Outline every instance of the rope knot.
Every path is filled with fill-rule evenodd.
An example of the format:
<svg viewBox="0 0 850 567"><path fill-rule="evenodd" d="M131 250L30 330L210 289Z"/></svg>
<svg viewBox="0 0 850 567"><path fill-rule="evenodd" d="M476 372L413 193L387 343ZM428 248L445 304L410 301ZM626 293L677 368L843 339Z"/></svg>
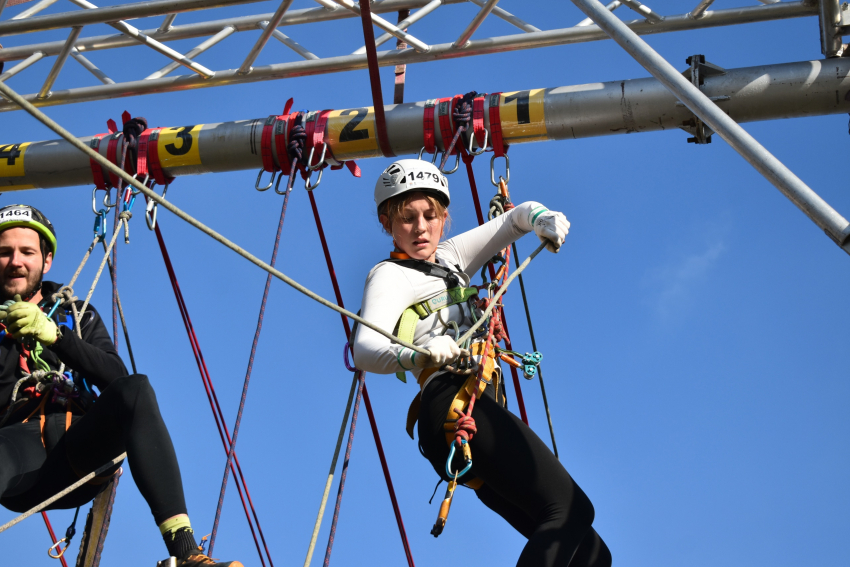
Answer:
<svg viewBox="0 0 850 567"><path fill-rule="evenodd" d="M455 427L456 437L455 442L460 449L461 444L461 440L468 442L472 440L473 436L477 433L477 427L474 419L472 416L472 409L468 408L466 412L456 410L456 413L460 416L457 421Z"/></svg>
<svg viewBox="0 0 850 567"><path fill-rule="evenodd" d="M69 286L62 286L58 291L51 296L51 298L54 302L64 298L62 305L64 307L70 307L74 302L78 301L78 297L75 296L73 288Z"/></svg>
<svg viewBox="0 0 850 567"><path fill-rule="evenodd" d="M307 135L303 126L299 122L289 131L289 139L287 147L288 154L291 160L296 160L300 163L302 163L303 153L305 147Z"/></svg>

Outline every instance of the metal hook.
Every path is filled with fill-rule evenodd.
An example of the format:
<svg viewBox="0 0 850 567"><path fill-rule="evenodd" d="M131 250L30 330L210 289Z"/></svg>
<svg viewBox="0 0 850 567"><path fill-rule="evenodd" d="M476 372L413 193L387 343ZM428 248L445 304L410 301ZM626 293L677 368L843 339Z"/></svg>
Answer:
<svg viewBox="0 0 850 567"><path fill-rule="evenodd" d="M449 455L446 464L446 471L448 476L456 478L462 476L471 469L472 463L471 459L468 460L465 468L460 471L455 473L451 471L451 463L455 455L456 449L456 443L452 441ZM466 439L461 439L461 444L466 446L467 442Z"/></svg>
<svg viewBox="0 0 850 567"><path fill-rule="evenodd" d="M318 177L316 183L313 185L310 184L310 180L312 175L312 170L305 181L305 186L306 190L311 191L318 187L321 182L322 177L324 169L319 169Z"/></svg>
<svg viewBox="0 0 850 567"><path fill-rule="evenodd" d="M107 210L102 209L97 212L94 225L94 234L100 238L104 238L106 233L107 225L107 216L106 218Z"/></svg>
<svg viewBox="0 0 850 567"><path fill-rule="evenodd" d="M460 161L460 153L459 151L455 154L456 158L456 162L455 165L453 169L449 171L446 171L442 169L440 169L441 173L448 175L455 173L458 170Z"/></svg>
<svg viewBox="0 0 850 567"><path fill-rule="evenodd" d="M152 199L149 199L146 206L145 217L148 228L152 231L155 230L157 218L158 203ZM166 184L163 189L162 198L164 199L170 184ZM153 189L153 184L150 188Z"/></svg>
<svg viewBox="0 0 850 567"><path fill-rule="evenodd" d="M495 176L495 160L497 156L493 155L491 158L490 166L491 178L491 182L494 186L499 187L500 183L496 181ZM500 176L500 179L503 179L506 184L509 183L510 177L510 164L508 155L504 154L503 156L505 160L506 170L506 174L504 178Z"/></svg>
<svg viewBox="0 0 850 567"><path fill-rule="evenodd" d="M269 184L265 187L261 188L260 185L262 176L266 169L261 169L258 174L257 179L255 183L255 189L262 192L267 190L273 186L274 182L275 174L273 171Z"/></svg>
<svg viewBox="0 0 850 567"><path fill-rule="evenodd" d="M426 148L423 146L420 150L418 154L418 159L421 160L422 160L423 153L425 153ZM436 152L435 153L436 155Z"/></svg>
<svg viewBox="0 0 850 567"><path fill-rule="evenodd" d="M67 545L63 548L55 555L52 553L54 549L58 549L59 546L67 540L63 537L50 547L47 552L50 557L54 559L61 559L68 547Z"/></svg>
<svg viewBox="0 0 850 567"><path fill-rule="evenodd" d="M327 143L323 143L322 151L319 162L314 167L312 164L315 146L312 147L308 158L306 166L309 171L313 171L320 170L324 164L327 150Z"/></svg>
<svg viewBox="0 0 850 567"><path fill-rule="evenodd" d="M469 137L470 138L469 143L467 149L468 153L473 156L477 156L483 154L486 150L488 139L489 132L485 128L485 133L483 145L482 144L477 152L472 150L473 145L473 141L475 138L474 134Z"/></svg>
<svg viewBox="0 0 850 567"><path fill-rule="evenodd" d="M102 201L103 205L106 209L106 213L118 203L109 203L109 200L111 189L104 189L105 193L104 197ZM92 193L92 210L95 215L101 214L96 204L97 199L96 194L98 187L94 186Z"/></svg>
<svg viewBox="0 0 850 567"><path fill-rule="evenodd" d="M296 157L291 160L290 167L290 173L288 176L286 191L282 192L278 189L281 179L283 176L283 171L278 177L277 182L275 186L275 192L280 195L285 195L292 190L294 183L295 176L297 172L298 157Z"/></svg>

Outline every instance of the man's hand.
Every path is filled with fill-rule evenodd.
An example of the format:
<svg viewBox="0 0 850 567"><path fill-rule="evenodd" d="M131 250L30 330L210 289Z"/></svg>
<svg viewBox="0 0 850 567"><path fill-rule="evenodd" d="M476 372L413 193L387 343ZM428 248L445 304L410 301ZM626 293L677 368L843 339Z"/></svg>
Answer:
<svg viewBox="0 0 850 567"><path fill-rule="evenodd" d="M541 241L546 243L547 250L557 253L564 241L570 227L570 223L561 212L547 211L538 216L534 223L534 230Z"/></svg>
<svg viewBox="0 0 850 567"><path fill-rule="evenodd" d="M442 367L443 365L450 364L457 360L461 354L458 345L452 337L444 335L433 338L422 346L432 354L428 356L418 353L415 354L413 361L416 367L423 368Z"/></svg>
<svg viewBox="0 0 850 567"><path fill-rule="evenodd" d="M58 329L56 324L47 317L36 304L20 301L20 295L15 295L16 301L8 301L0 306L0 319L6 326L9 333L17 340L29 338L37 340L47 346L51 345L56 342Z"/></svg>

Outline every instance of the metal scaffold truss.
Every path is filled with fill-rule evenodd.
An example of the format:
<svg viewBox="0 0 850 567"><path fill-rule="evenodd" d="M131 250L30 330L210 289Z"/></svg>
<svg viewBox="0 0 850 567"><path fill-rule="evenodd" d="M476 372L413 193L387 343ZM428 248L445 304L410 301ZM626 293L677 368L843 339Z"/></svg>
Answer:
<svg viewBox="0 0 850 567"><path fill-rule="evenodd" d="M10 19L0 20L0 38L48 30L69 29L65 40L0 48L0 64L5 64L0 83L49 58L54 58L41 88L25 98L39 107L154 93L158 93L363 69L368 65L365 45L352 53L321 57L313 52L303 25L351 18L352 33L359 33L359 6L351 0L318 0L315 8L289 10L293 0L283 0L275 12L178 25L174 25L177 14L251 3L256 0L158 0L100 8L87 0L69 0L81 10L45 15L36 15L58 0L42 0ZM378 65L389 66L608 39L608 35L588 18L569 27L542 29L497 6L498 0L469 0L480 8L459 37L434 39L417 37L415 23L451 9L448 5L463 4L464 0L380 0L372 3L372 23L386 32L374 40L378 47L395 38L392 49L378 52ZM605 7L610 11L619 10L630 30L642 35L820 15L823 51L828 57L842 54L842 34L850 30L850 11L841 9L837 0L792 2L760 0L755 5L709 11L712 0L701 0L690 12L664 16L635 0L614 0ZM142 44L163 55L163 68L137 80L117 82L110 77L110 70L98 66L94 52L136 46ZM238 69L210 69L194 59L214 46L241 32L260 33ZM56 79L70 57L90 72L94 85L63 90L54 89ZM255 60L273 38L297 54L300 60L254 67ZM476 39L475 33L488 16L502 19L518 29L516 34ZM106 23L121 33L111 35L83 36L84 26ZM163 21L157 28L140 30L126 21L163 15ZM184 54L169 47L166 43L191 38L204 38L197 46ZM5 9L19 0L0 0L0 19ZM17 110L17 106L3 101L0 111ZM398 15L395 25L380 14ZM173 74L182 67L185 74Z"/></svg>

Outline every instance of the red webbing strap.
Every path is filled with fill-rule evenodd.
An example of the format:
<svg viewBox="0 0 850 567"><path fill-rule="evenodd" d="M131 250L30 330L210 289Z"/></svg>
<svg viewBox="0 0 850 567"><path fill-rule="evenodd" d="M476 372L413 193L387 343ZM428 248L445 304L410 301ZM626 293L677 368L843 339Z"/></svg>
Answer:
<svg viewBox="0 0 850 567"><path fill-rule="evenodd" d="M318 113L317 110L306 114L302 120L302 124L305 130L306 139L303 152L304 162L310 157L310 149L314 146L312 146L314 138L313 137L316 125L316 121ZM308 164L299 162L298 167L301 171L302 178L307 179L310 173L305 166Z"/></svg>
<svg viewBox="0 0 850 567"><path fill-rule="evenodd" d="M269 115L265 121L263 127L261 139L261 154L264 171L274 173L278 171L272 152L272 136L275 124L278 119L278 115Z"/></svg>
<svg viewBox="0 0 850 567"><path fill-rule="evenodd" d="M325 131L327 126L330 110L322 110L317 115L314 124L311 147L316 149L313 152L316 160L321 159L321 153L324 142ZM311 162L310 166L319 165L319 163L313 164Z"/></svg>
<svg viewBox="0 0 850 567"><path fill-rule="evenodd" d="M286 103L282 115L277 116L271 132L274 138L275 151L279 167L283 174L288 176L290 173L290 160L287 150L288 143L287 138L288 127L290 124L290 111L294 100L291 97Z"/></svg>
<svg viewBox="0 0 850 567"><path fill-rule="evenodd" d="M434 112L438 99L431 99L426 101L423 114L423 139L425 151L427 153L432 154L436 153L436 141L434 127Z"/></svg>
<svg viewBox="0 0 850 567"><path fill-rule="evenodd" d="M454 131L451 117L455 104L462 99L462 95L456 95L451 98L443 98L439 100L437 108L443 148L443 152L448 148L454 135ZM450 155L457 153L457 148L455 148Z"/></svg>
<svg viewBox="0 0 850 567"><path fill-rule="evenodd" d="M93 177L93 181L97 189L106 190L107 188L102 169L99 163L90 158L90 165ZM90 146L95 152L99 153L99 149L102 138L109 134L100 134L93 137L90 142Z"/></svg>
<svg viewBox="0 0 850 567"><path fill-rule="evenodd" d="M159 134L162 128L153 128L147 141L147 165L153 178L158 185L167 185L174 181L174 177L167 177L164 172L161 166L158 154L158 142Z"/></svg>
<svg viewBox="0 0 850 567"><path fill-rule="evenodd" d="M492 93L489 99L489 108L490 130L491 143L495 156L498 157L505 155L507 148L503 141L500 117L500 93Z"/></svg>
<svg viewBox="0 0 850 567"><path fill-rule="evenodd" d="M139 136L137 147L137 152L136 173L140 176L147 176L149 171L148 162L148 143L149 137L152 131L151 129L145 129Z"/></svg>
<svg viewBox="0 0 850 567"><path fill-rule="evenodd" d="M118 146L119 140L123 140L123 135L119 133L112 133L109 139L107 150L107 159L114 164L123 169L124 164L118 164ZM121 185L121 181L118 175L108 172L109 180L112 187L118 187ZM121 198L120 194L117 198Z"/></svg>
<svg viewBox="0 0 850 567"><path fill-rule="evenodd" d="M485 136L486 130L484 124L484 102L486 94L476 98L473 100L473 115L472 122L474 135L479 147L483 149L486 143Z"/></svg>
<svg viewBox="0 0 850 567"><path fill-rule="evenodd" d="M380 78L372 19L371 18L370 0L359 0L360 11L368 65L375 117L375 127L381 152L386 157L395 157L390 145L387 132Z"/></svg>

